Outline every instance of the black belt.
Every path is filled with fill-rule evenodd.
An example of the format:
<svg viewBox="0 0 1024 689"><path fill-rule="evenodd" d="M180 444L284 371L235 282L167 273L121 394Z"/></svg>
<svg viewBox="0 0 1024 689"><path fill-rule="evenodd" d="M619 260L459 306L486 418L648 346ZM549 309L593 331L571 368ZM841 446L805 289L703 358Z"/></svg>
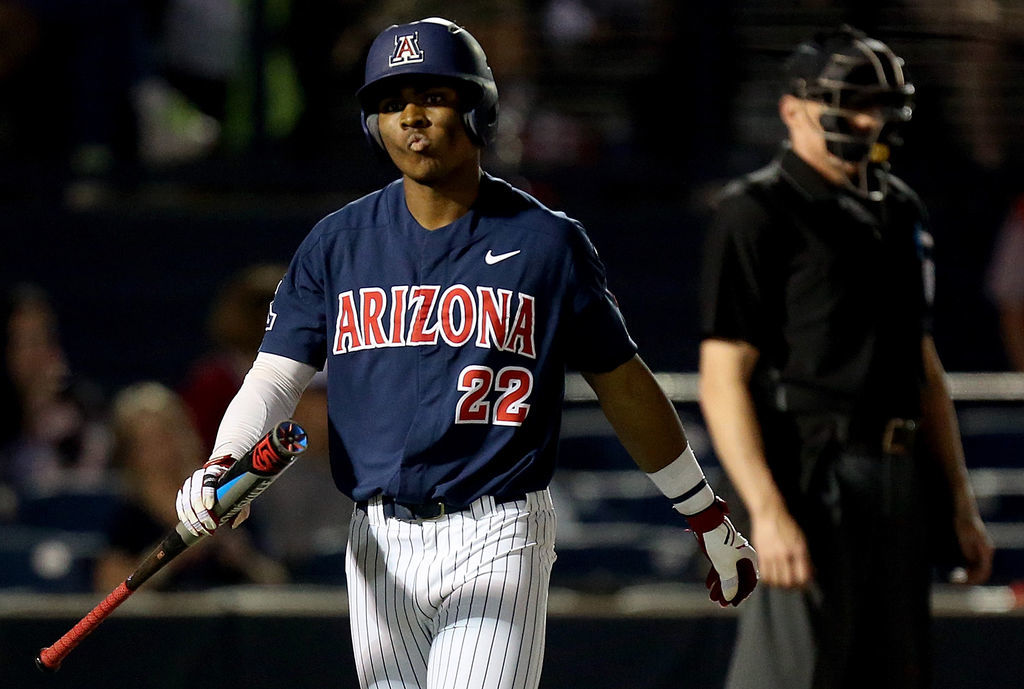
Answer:
<svg viewBox="0 0 1024 689"><path fill-rule="evenodd" d="M462 511L468 509L470 505L454 506L442 501L433 501L420 504L400 502L391 497L381 496L380 500L383 516L387 518L393 518L405 521L418 521L438 519L446 515ZM495 505L527 499L525 494L501 498L495 498ZM357 501L356 506L363 511L367 511L369 504L368 500Z"/></svg>
<svg viewBox="0 0 1024 689"><path fill-rule="evenodd" d="M863 450L870 454L880 452L885 455L901 457L907 457L913 455L918 426L918 422L912 419L890 418L881 426L881 431L869 432L851 427L848 446L857 450Z"/></svg>
<svg viewBox="0 0 1024 689"><path fill-rule="evenodd" d="M892 456L909 456L913 454L915 440L919 425L914 419L894 417L890 418L879 417L856 409L853 398L829 391L782 383L776 385L775 405L777 410L798 415L815 416L823 414L833 416L837 421L840 438L848 449L865 452L871 455L879 453Z"/></svg>

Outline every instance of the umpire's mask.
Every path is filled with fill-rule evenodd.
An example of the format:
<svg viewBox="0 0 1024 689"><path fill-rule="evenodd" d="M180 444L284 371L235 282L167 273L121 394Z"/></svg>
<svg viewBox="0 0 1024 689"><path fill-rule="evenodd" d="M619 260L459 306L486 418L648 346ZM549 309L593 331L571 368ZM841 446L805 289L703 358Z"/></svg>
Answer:
<svg viewBox="0 0 1024 689"><path fill-rule="evenodd" d="M892 147L901 144L900 127L912 119L914 88L906 74L903 61L887 45L845 25L836 32L818 37L799 46L786 63L787 91L796 97L824 104L820 120L829 152L841 160L858 165L858 175L850 183L851 188L863 196L882 198L885 192L885 176L877 174L879 167L887 168ZM876 125L867 129L854 126L854 118L862 112L872 112Z"/></svg>

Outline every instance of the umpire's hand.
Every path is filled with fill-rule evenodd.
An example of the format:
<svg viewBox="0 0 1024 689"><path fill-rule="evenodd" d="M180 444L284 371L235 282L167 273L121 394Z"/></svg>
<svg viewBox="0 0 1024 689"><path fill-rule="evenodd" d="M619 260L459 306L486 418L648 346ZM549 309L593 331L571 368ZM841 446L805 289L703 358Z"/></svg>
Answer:
<svg viewBox="0 0 1024 689"><path fill-rule="evenodd" d="M977 585L985 583L990 577L993 565L994 547L991 539L982 520L977 511L976 507L959 511L955 520L955 528L957 537L964 560L963 577L956 583L962 583L970 585Z"/></svg>
<svg viewBox="0 0 1024 689"><path fill-rule="evenodd" d="M751 536L759 555L759 570L762 583L769 586L788 589L804 589L810 585L814 576L814 570L803 531L785 507L780 501L756 512L751 511Z"/></svg>

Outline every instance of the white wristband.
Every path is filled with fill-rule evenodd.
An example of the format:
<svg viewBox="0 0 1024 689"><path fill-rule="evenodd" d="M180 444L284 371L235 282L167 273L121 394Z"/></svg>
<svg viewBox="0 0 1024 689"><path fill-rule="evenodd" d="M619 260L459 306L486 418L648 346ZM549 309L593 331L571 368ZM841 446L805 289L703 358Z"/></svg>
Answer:
<svg viewBox="0 0 1024 689"><path fill-rule="evenodd" d="M672 502L675 509L685 516L691 516L709 507L715 500L714 492L708 484L692 450L688 445L680 456L661 469L647 475L661 492Z"/></svg>

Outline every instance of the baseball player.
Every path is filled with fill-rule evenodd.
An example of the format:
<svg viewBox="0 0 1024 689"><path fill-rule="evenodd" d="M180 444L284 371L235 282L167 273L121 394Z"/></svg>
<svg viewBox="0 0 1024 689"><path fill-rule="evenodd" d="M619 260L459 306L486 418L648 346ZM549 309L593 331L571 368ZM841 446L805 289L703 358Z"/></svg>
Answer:
<svg viewBox="0 0 1024 689"><path fill-rule="evenodd" d="M497 127L497 89L483 50L466 30L444 19L432 18L384 29L368 50L364 86L357 92L367 139L390 158L402 177L321 220L298 248L271 305L262 348L221 424L212 459L185 481L177 500L178 515L196 534L214 530L212 485L229 462L276 422L288 417L313 373L327 366L331 463L336 487L356 502L350 530L346 568L353 648L361 687L529 688L538 686L544 647L547 591L554 554L555 514L547 488L554 471L566 366L582 370L625 448L686 518L710 561L710 596L723 605L738 605L757 584L756 554L729 521L725 504L710 488L686 440L677 414L640 358L606 286L603 266L580 224L480 169L480 153Z"/></svg>

